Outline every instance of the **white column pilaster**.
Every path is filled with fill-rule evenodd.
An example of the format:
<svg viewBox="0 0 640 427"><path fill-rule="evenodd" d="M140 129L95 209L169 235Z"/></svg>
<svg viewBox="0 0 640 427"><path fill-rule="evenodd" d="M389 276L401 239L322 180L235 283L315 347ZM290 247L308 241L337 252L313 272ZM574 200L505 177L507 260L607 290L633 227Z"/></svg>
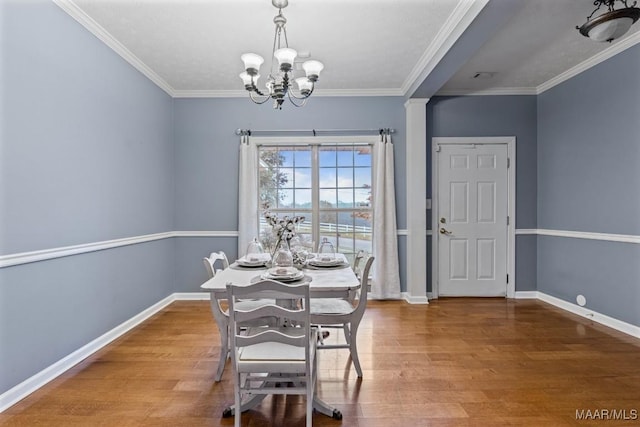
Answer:
<svg viewBox="0 0 640 427"><path fill-rule="evenodd" d="M410 99L405 103L406 121L406 178L407 204L406 208L407 224L407 266L407 291L406 300L411 303L422 304L427 304L427 255L426 251L427 243L426 235L427 225L426 204L427 172L426 157L427 152L426 129L426 105L430 99Z"/></svg>

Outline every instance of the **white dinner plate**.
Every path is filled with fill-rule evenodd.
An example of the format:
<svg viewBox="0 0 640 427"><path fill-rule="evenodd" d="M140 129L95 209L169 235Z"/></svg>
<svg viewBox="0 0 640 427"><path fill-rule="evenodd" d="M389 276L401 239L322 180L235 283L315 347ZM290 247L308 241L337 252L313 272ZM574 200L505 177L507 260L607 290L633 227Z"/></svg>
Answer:
<svg viewBox="0 0 640 427"><path fill-rule="evenodd" d="M268 260L267 258L263 257L252 257L248 258L244 257L242 257L236 260L239 265L244 266L252 267L261 266L265 265Z"/></svg>
<svg viewBox="0 0 640 427"><path fill-rule="evenodd" d="M324 258L319 256L307 262L310 263L308 264L315 266L323 267L343 265L344 263L343 259L337 258Z"/></svg>
<svg viewBox="0 0 640 427"><path fill-rule="evenodd" d="M294 268L272 268L262 275L263 279L268 279L282 281L289 281L298 280L304 277L304 273L301 271Z"/></svg>

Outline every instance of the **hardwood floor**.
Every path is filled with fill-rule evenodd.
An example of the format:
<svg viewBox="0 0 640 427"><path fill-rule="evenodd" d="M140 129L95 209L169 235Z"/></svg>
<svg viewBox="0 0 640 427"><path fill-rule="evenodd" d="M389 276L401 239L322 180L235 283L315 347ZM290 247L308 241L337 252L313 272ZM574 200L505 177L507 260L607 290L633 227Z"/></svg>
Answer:
<svg viewBox="0 0 640 427"><path fill-rule="evenodd" d="M365 378L358 381L345 349L320 352L319 397L343 411L342 422L314 413L314 426L392 427L397 426L505 426L640 425L640 340L534 300L476 299L442 299L425 306L413 306L403 302L370 302L359 332L359 350ZM233 418L221 418L222 410L234 401L229 364L221 383L213 383L219 352L219 337L206 301L179 301L1 414L0 426L233 426ZM296 397L267 398L259 407L243 415L243 426L304 426L304 399ZM584 419L576 420L578 410ZM340 334L332 332L332 341Z"/></svg>

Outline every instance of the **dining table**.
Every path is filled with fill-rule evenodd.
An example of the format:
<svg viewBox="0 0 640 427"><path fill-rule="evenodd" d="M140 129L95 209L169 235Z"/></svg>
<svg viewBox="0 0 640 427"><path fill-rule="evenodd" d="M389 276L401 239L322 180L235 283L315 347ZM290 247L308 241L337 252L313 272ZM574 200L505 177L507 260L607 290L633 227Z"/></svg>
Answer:
<svg viewBox="0 0 640 427"><path fill-rule="evenodd" d="M314 264L313 259L320 260L321 254L310 254L308 260L300 270L302 274L300 279L288 282L292 284L309 283L311 298L348 298L360 288L361 283L350 266L344 254L336 253L335 257L339 263L329 263L325 265L319 262ZM218 305L218 300L225 300L227 296L226 284L231 284L241 286L250 284L262 279L270 278L268 264L253 265L243 264L241 258L223 270L217 271L215 275L201 285L201 290L209 292L212 306ZM317 411L338 420L342 419L342 414L338 409L329 405L314 395L313 407ZM256 395L242 403L241 410L243 412L256 406L264 399L265 395ZM223 417L232 417L236 409L231 406L223 410ZM214 318L217 318L214 311Z"/></svg>

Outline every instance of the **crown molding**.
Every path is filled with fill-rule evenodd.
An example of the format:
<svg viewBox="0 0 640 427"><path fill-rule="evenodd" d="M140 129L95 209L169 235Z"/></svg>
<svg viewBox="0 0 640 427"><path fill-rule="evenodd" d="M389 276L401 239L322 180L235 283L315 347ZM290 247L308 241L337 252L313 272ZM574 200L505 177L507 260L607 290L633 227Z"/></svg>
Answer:
<svg viewBox="0 0 640 427"><path fill-rule="evenodd" d="M174 97L174 89L163 79L142 61L116 39L105 29L89 16L71 0L53 0L53 2L100 40L113 50L140 72L172 97Z"/></svg>
<svg viewBox="0 0 640 427"><path fill-rule="evenodd" d="M538 93L536 87L506 87L504 88L495 88L484 90L445 90L437 92L435 96L498 96L529 95L537 95Z"/></svg>
<svg viewBox="0 0 640 427"><path fill-rule="evenodd" d="M404 95L400 89L388 88L376 88L374 89L330 89L316 90L312 93L314 98L321 97L363 97L386 96L395 96L399 97ZM245 98L249 95L246 90L173 90L173 98Z"/></svg>
<svg viewBox="0 0 640 427"><path fill-rule="evenodd" d="M604 50L564 72L537 86L536 90L536 94L540 94L558 85L612 57L632 47L640 42L640 31L639 31L621 40Z"/></svg>
<svg viewBox="0 0 640 427"><path fill-rule="evenodd" d="M246 90L174 90L172 96L175 98L244 98L249 96Z"/></svg>
<svg viewBox="0 0 640 427"><path fill-rule="evenodd" d="M461 0L456 6L454 10L445 22L407 77L401 87L402 96L406 96L409 92L413 92L422 82L435 68L439 62L486 5L490 0Z"/></svg>

